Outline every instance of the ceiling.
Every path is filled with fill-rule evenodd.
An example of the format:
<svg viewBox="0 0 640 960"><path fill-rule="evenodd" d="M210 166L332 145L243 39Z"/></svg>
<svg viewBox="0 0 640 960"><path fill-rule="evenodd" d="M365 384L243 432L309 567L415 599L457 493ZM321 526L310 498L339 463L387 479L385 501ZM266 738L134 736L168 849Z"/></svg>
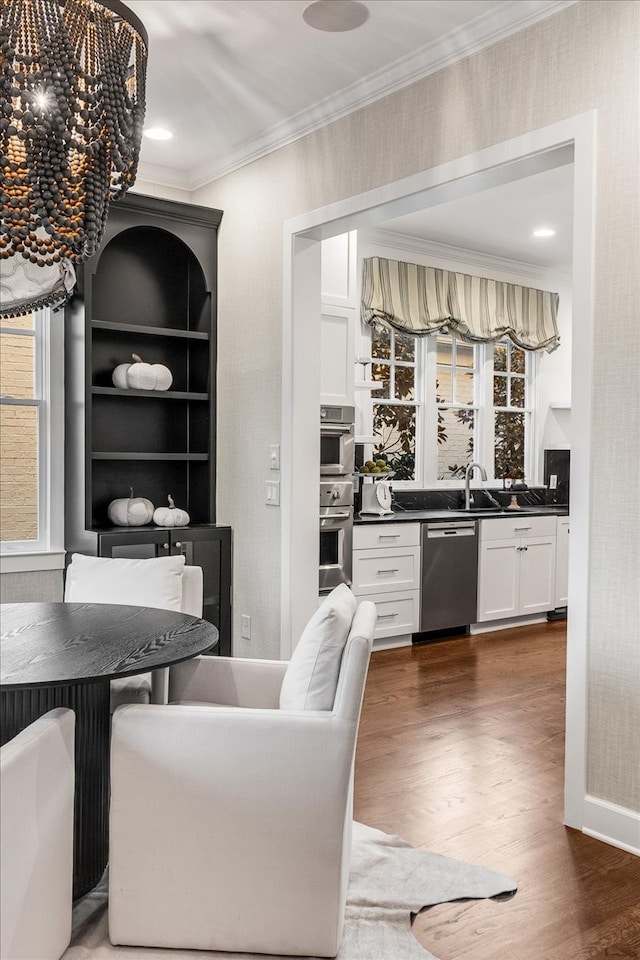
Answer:
<svg viewBox="0 0 640 960"><path fill-rule="evenodd" d="M452 246L553 271L570 272L572 267L573 197L573 164L569 163L535 175L431 207L425 210L387 221L382 226L383 230L404 236ZM554 237L536 238L532 232L542 226L556 230Z"/></svg>
<svg viewBox="0 0 640 960"><path fill-rule="evenodd" d="M138 178L162 186L195 189L346 114L565 7L577 0L365 0L370 14L364 25L353 31L335 33L311 29L301 16L309 0L129 0L126 4L139 16L149 34L146 127L166 127L174 133L168 142L143 139ZM447 204L384 226L442 243L484 250L495 255L566 269L570 261L570 197L566 190L568 171L561 169L536 177L537 183L523 181ZM548 215L559 225L554 243L532 245L525 241L522 224ZM560 253L561 239L569 234L569 242Z"/></svg>

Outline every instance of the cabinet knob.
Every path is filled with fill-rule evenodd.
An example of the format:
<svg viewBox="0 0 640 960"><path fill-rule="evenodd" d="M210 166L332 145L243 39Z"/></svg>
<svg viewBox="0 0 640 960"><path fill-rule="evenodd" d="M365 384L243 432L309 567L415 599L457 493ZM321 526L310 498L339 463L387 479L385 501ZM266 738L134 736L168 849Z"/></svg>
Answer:
<svg viewBox="0 0 640 960"><path fill-rule="evenodd" d="M162 546L163 549L168 551L169 549L169 543L163 543Z"/></svg>
<svg viewBox="0 0 640 960"><path fill-rule="evenodd" d="M178 541L175 543L175 547L179 549L182 547L182 542Z"/></svg>

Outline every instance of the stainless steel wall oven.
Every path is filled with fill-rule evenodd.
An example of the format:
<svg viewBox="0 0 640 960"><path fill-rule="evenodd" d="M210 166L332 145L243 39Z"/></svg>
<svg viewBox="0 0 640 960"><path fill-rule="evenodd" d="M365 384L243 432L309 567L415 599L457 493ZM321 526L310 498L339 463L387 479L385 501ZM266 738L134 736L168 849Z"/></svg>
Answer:
<svg viewBox="0 0 640 960"><path fill-rule="evenodd" d="M343 582L351 586L352 568L353 490L355 408L346 406L322 406L320 416L320 473L319 496L319 594L326 594Z"/></svg>
<svg viewBox="0 0 640 960"><path fill-rule="evenodd" d="M321 477L343 477L351 479L354 469L354 431L355 409L349 406L322 406L320 413L320 471Z"/></svg>

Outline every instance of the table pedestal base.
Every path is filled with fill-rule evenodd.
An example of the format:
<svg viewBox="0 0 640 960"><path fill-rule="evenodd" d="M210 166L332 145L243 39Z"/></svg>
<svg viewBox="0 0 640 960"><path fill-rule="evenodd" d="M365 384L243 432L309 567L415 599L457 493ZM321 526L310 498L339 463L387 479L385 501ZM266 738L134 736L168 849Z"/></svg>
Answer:
<svg viewBox="0 0 640 960"><path fill-rule="evenodd" d="M36 719L55 707L68 707L76 712L75 753L75 766L76 776L74 822L74 875L73 898L77 899L85 894L98 883L107 864L108 854L110 699L110 681L99 681L91 683L49 686L2 691L0 695L0 728L4 744Z"/></svg>

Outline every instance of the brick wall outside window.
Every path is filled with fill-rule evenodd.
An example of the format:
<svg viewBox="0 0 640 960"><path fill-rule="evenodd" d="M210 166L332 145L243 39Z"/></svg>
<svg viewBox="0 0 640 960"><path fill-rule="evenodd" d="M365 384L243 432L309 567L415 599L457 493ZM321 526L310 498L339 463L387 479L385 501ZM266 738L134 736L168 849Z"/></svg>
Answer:
<svg viewBox="0 0 640 960"><path fill-rule="evenodd" d="M0 541L23 541L36 540L38 536L38 438L37 434L38 408L34 406L0 404ZM35 398L35 337L3 333L0 336L0 394L16 398ZM31 315L2 322L4 328L34 329Z"/></svg>

